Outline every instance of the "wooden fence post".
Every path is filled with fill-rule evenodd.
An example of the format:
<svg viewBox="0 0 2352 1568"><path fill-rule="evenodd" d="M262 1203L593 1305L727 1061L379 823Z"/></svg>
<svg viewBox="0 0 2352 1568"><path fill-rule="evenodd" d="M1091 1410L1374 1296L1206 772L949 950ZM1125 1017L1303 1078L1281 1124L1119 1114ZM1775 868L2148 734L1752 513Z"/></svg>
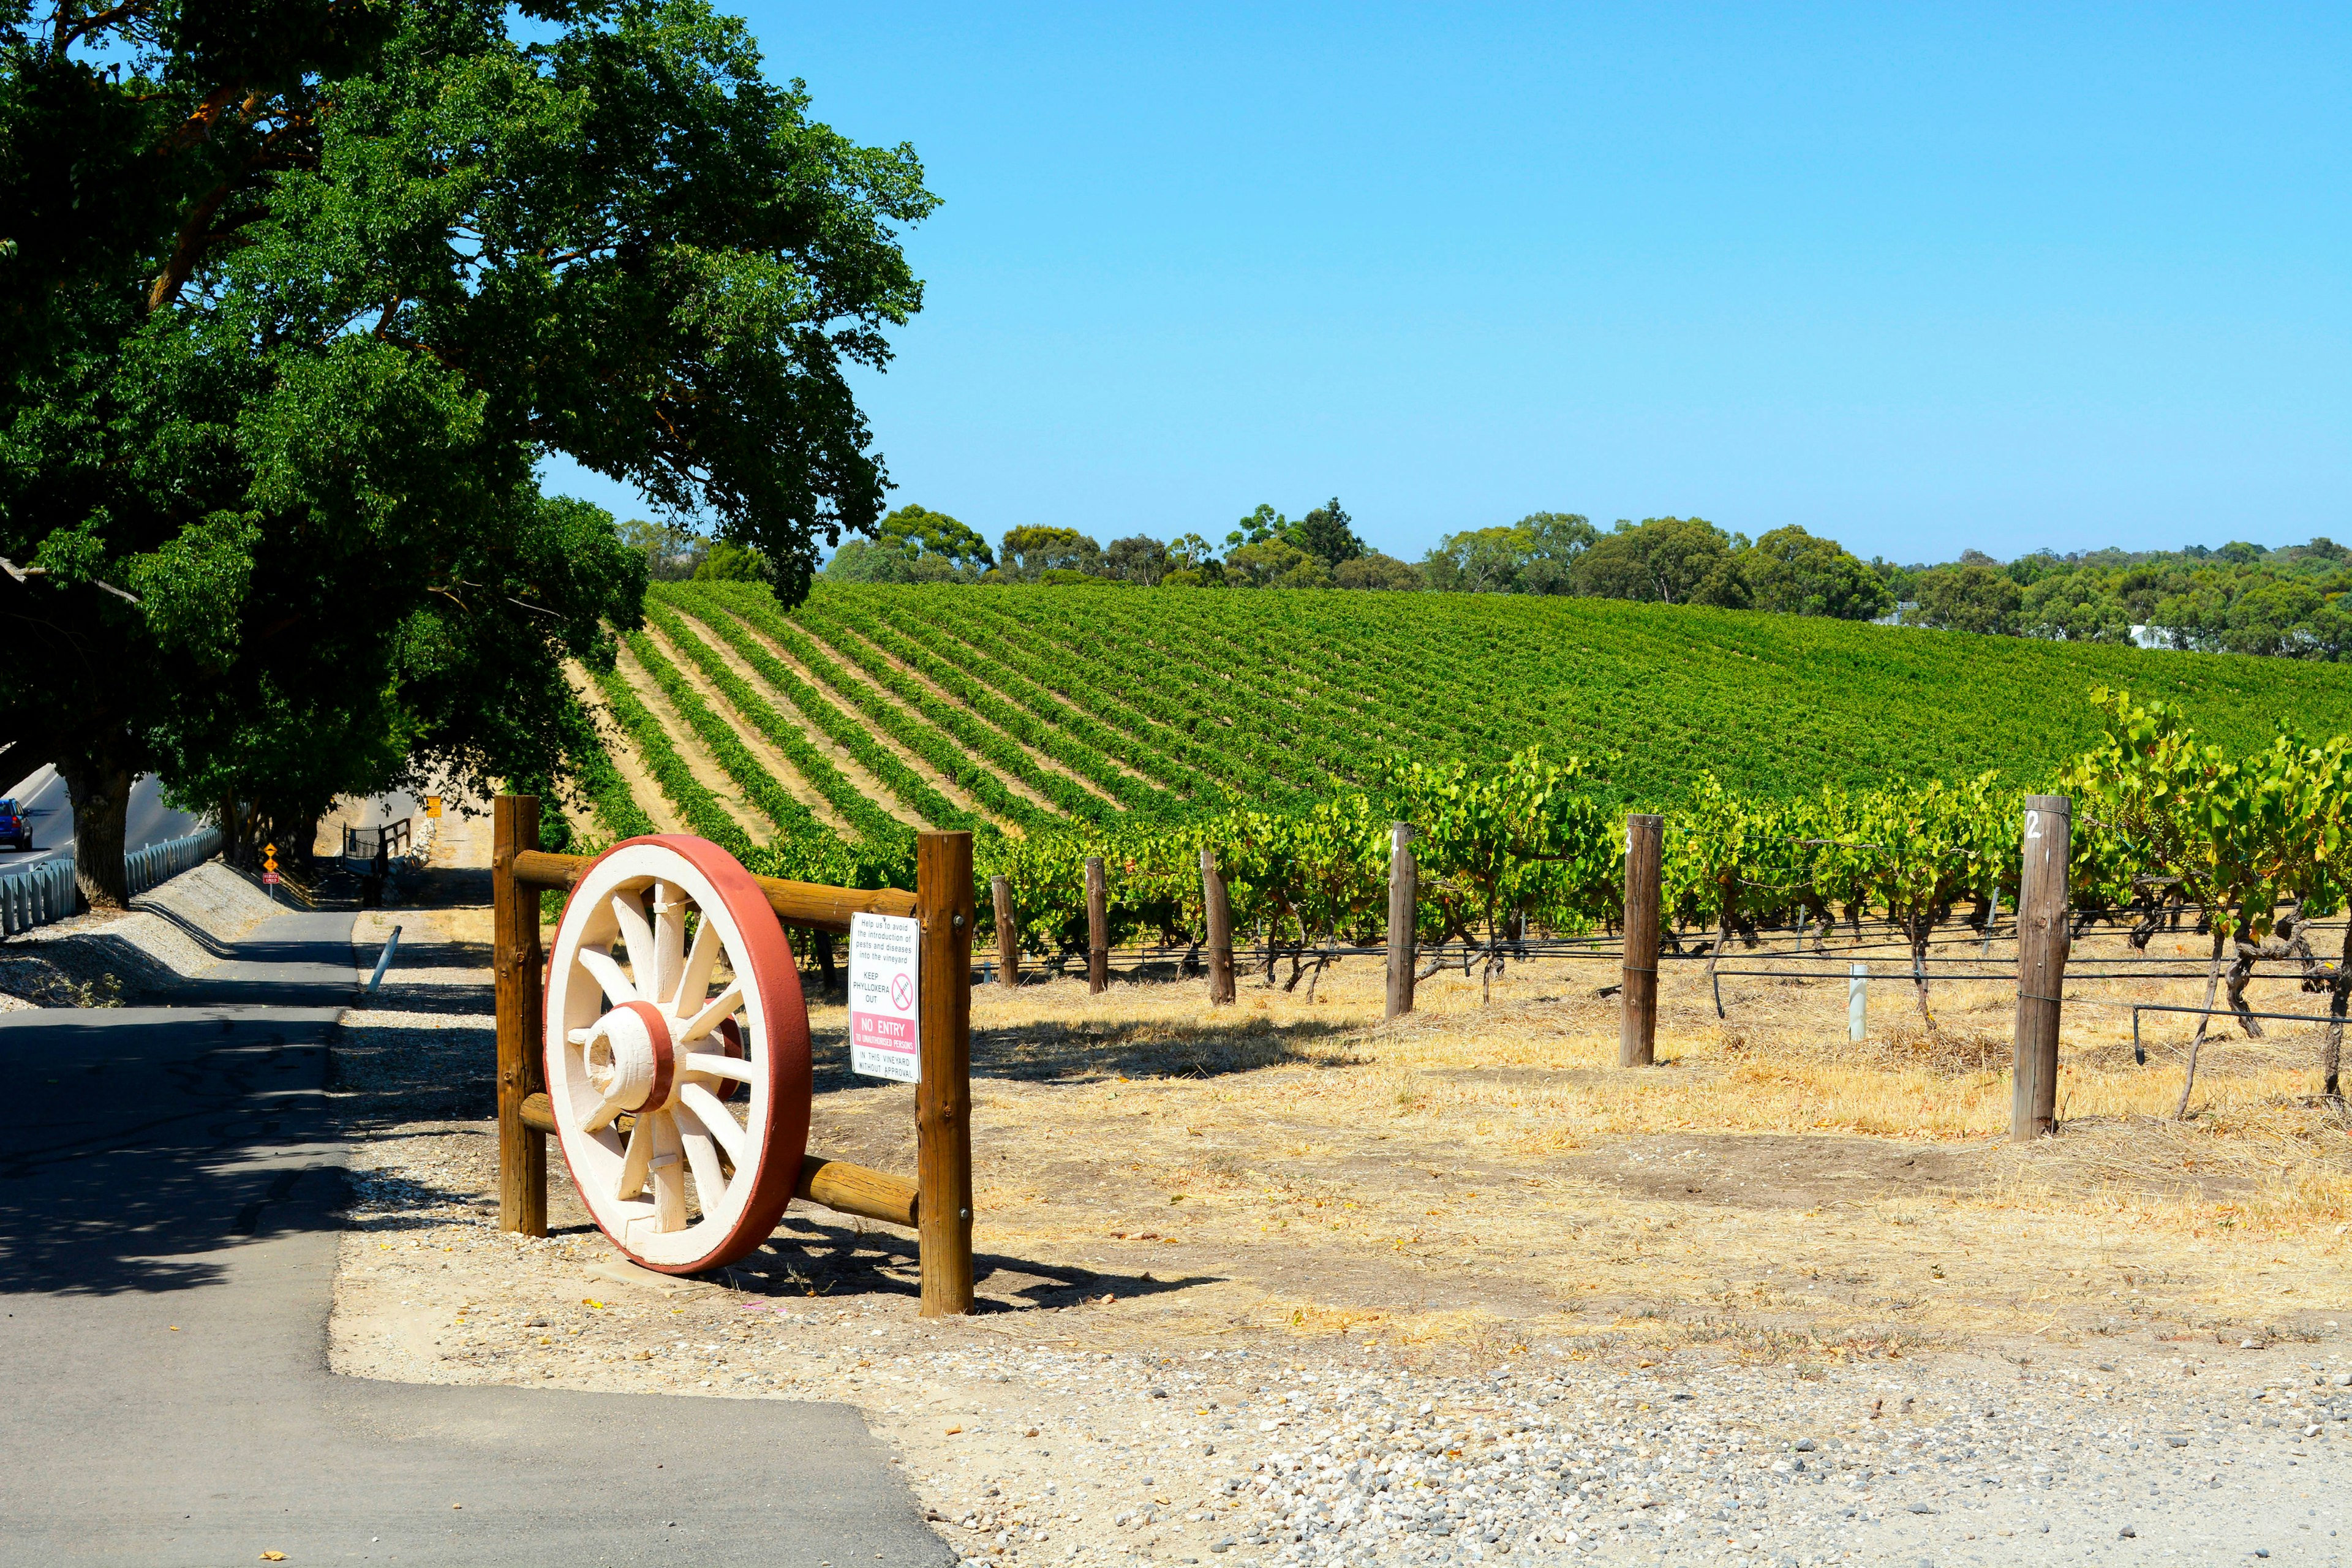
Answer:
<svg viewBox="0 0 2352 1568"><path fill-rule="evenodd" d="M541 1089L541 963L538 889L515 882L514 856L540 848L538 797L502 795L495 798L493 818L493 928L500 1229L541 1237L547 1234L546 1134L525 1126L520 1116L524 1098Z"/></svg>
<svg viewBox="0 0 2352 1568"><path fill-rule="evenodd" d="M1657 993L1663 816L1629 813L1627 819L1621 1030L1619 1066L1631 1067L1654 1065Z"/></svg>
<svg viewBox="0 0 2352 1568"><path fill-rule="evenodd" d="M1085 863L1087 915L1088 930L1088 986L1090 994L1098 994L1107 989L1108 979L1108 932L1105 868L1101 856L1087 857Z"/></svg>
<svg viewBox="0 0 2352 1568"><path fill-rule="evenodd" d="M2034 795L2027 798L2021 849L2021 889L2015 912L2018 949L2018 994L2013 1046L2012 1141L2025 1141L2054 1132L2060 1015L2064 970L2071 944L2067 880L2070 848L2071 799L2065 796Z"/></svg>
<svg viewBox="0 0 2352 1568"><path fill-rule="evenodd" d="M917 848L918 916L921 929L919 982L918 1193L921 1317L970 1313L974 1293L971 1224L970 1049L971 952L973 917L972 837L969 831L919 833ZM993 879L1001 900L1003 879Z"/></svg>
<svg viewBox="0 0 2352 1568"><path fill-rule="evenodd" d="M1001 874L991 878L991 890L998 948L999 984L1008 988L1019 984L1019 960L1018 933L1013 900L1007 879Z"/></svg>
<svg viewBox="0 0 2352 1568"><path fill-rule="evenodd" d="M1232 912L1227 887L1217 867L1213 849L1204 847L1200 853L1209 952L1210 999L1213 1005L1233 1004L1236 998L1233 948Z"/></svg>
<svg viewBox="0 0 2352 1568"><path fill-rule="evenodd" d="M1389 889L1385 1018L1393 1019L1412 1011L1416 966L1417 864L1411 846L1416 830L1409 823L1398 822L1391 824L1391 865Z"/></svg>

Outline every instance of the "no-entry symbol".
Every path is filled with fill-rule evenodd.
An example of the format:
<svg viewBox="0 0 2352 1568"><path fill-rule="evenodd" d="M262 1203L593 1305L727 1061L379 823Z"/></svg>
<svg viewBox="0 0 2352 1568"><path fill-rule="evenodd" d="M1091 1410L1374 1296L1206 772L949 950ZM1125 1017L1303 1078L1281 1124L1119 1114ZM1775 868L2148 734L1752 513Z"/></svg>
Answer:
<svg viewBox="0 0 2352 1568"><path fill-rule="evenodd" d="M859 913L852 918L849 962L848 990L852 1068L856 1073L906 1082L919 1081L919 1070L917 971L921 928L915 919Z"/></svg>

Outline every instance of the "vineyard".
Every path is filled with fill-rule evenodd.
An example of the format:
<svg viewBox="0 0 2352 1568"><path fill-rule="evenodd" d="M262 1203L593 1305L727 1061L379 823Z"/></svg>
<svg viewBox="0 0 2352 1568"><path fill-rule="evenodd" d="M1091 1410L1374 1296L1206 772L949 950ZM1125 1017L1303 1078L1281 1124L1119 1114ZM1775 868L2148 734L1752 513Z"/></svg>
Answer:
<svg viewBox="0 0 2352 1568"><path fill-rule="evenodd" d="M581 681L615 744L583 766L577 829L592 840L677 826L715 839L761 871L817 881L907 885L918 827L975 829L979 871L1011 882L1025 949L1060 954L1084 946L1083 859L1105 858L1115 941L1184 944L1202 931L1201 851L1225 873L1238 928L1297 958L1367 939L1385 915L1388 823L1403 819L1421 832L1423 942L1474 945L1497 963L1505 938L1608 931L1621 916L1624 809L1665 813L1664 907L1670 942L1724 944L1764 927L1889 920L1922 952L1938 921L1985 922L2016 892L2018 821L2028 788L2076 796L2074 899L2081 911L2151 923L2189 911L2214 939L2294 946L2272 922L2281 903L2307 919L2334 911L2345 750L2276 731L2352 731L2352 674L2337 667L1907 632L1798 618L1515 597L828 587L790 616L753 585L660 585L614 671Z"/></svg>

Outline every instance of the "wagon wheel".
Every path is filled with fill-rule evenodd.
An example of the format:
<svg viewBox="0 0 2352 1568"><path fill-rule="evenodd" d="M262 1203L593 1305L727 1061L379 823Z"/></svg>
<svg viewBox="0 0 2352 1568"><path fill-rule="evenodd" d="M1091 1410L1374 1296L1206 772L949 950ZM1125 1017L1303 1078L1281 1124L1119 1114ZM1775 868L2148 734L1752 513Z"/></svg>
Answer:
<svg viewBox="0 0 2352 1568"><path fill-rule="evenodd" d="M730 1263L761 1246L778 1224L797 1184L808 1131L812 1085L807 1014L789 944L755 881L730 856L703 838L667 835L627 840L589 864L568 900L552 945L546 988L545 1054L550 1099L566 1163L595 1222L628 1257L656 1270L682 1275Z"/></svg>

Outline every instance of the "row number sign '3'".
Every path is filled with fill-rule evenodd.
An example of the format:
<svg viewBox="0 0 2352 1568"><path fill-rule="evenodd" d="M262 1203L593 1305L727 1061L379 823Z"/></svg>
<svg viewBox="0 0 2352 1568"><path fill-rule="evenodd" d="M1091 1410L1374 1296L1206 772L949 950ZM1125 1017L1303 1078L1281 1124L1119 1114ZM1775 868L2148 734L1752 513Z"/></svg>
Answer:
<svg viewBox="0 0 2352 1568"><path fill-rule="evenodd" d="M859 912L852 916L848 973L848 997L852 1068L857 1074L914 1084L919 1079L918 969L920 927L918 919Z"/></svg>

